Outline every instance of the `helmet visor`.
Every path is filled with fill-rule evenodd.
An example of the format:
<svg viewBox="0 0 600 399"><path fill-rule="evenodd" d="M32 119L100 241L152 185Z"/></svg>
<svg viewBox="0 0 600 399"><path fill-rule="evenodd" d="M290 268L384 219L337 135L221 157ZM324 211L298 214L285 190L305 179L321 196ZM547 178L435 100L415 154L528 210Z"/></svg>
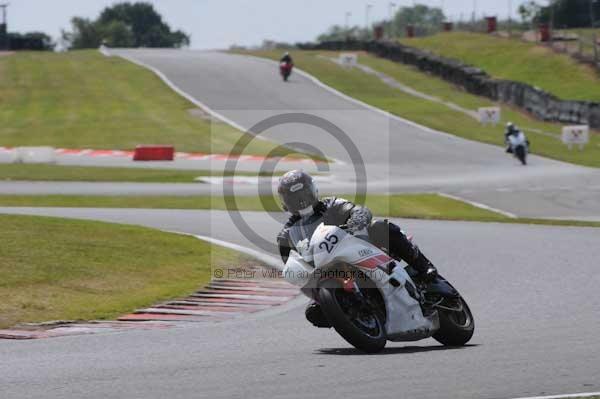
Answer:
<svg viewBox="0 0 600 399"><path fill-rule="evenodd" d="M289 189L279 190L279 197L285 209L286 210L292 213L297 213L301 210L312 206L318 202L318 195L316 187L312 182L298 182L288 188Z"/></svg>

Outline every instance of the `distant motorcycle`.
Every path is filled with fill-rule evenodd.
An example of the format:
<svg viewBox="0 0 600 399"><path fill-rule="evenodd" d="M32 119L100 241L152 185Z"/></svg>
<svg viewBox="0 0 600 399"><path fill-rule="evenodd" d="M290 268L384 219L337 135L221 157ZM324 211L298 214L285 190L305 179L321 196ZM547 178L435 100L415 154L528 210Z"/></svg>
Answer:
<svg viewBox="0 0 600 399"><path fill-rule="evenodd" d="M465 345L472 337L474 330L474 318L465 300L449 282L440 276L430 284L418 280L416 271L409 267L405 268L376 246L347 232L341 227L321 223L308 242L296 251L291 252L284 269L284 276L287 281L302 288L302 292L319 303L325 316L336 331L348 342L358 349L368 353L374 353L382 350L388 341L414 341L432 337L444 345L455 346Z"/></svg>
<svg viewBox="0 0 600 399"><path fill-rule="evenodd" d="M288 81L288 79L292 72L293 66L294 65L290 62L281 62L279 67L280 69L280 73L284 81Z"/></svg>
<svg viewBox="0 0 600 399"><path fill-rule="evenodd" d="M529 142L523 132L519 131L516 133L508 136L507 140L509 145L510 151L523 165L527 164L526 158L529 150Z"/></svg>

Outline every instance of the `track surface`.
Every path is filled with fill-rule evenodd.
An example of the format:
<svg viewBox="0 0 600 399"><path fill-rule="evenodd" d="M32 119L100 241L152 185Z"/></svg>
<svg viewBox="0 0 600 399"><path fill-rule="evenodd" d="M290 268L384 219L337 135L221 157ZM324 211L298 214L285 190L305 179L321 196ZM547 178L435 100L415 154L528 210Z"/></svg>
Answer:
<svg viewBox="0 0 600 399"><path fill-rule="evenodd" d="M453 281L469 301L476 318L477 328L471 346L460 349L445 349L431 339L414 343L393 343L379 356L359 355L332 331L313 328L304 319L302 306L288 306L278 312L264 314L237 322L195 325L168 331L144 331L60 338L32 342L0 341L0 384L3 398L56 398L75 397L98 398L280 397L295 398L365 397L392 398L504 398L552 393L600 391L600 344L597 338L600 276L591 260L600 257L600 237L594 229L452 222L436 222L403 220L398 222L410 231L447 277ZM229 228L229 217L225 212L97 209L4 209L0 211L70 216L132 223L209 235L243 244L248 242ZM263 213L244 213L245 219L264 237L273 237L278 226Z"/></svg>
<svg viewBox="0 0 600 399"><path fill-rule="evenodd" d="M295 73L287 84L278 79L276 64L268 60L214 52L162 50L114 50L113 53L134 59L158 69L179 88L244 128L248 128L268 117L293 112L303 112L322 117L341 129L356 147L366 167L369 192L443 191L487 204L521 216L600 219L600 171L568 164L534 156L530 156L530 165L523 167L497 147L429 131L387 116L331 93L307 77ZM299 123L291 123L269 129L263 135L282 143L300 142L309 145L347 163L332 167L336 180L321 190L333 192L349 192L355 188L355 177L347 150L320 128ZM0 183L0 192L29 193L57 192L97 193L107 188L87 184L71 183L16 187L14 183ZM156 186L140 184L126 187L114 185L108 192L117 193L159 193L162 189ZM216 189L208 186L179 185L175 187L164 187L164 194L208 193ZM237 193L253 194L256 187L241 187Z"/></svg>
<svg viewBox="0 0 600 399"><path fill-rule="evenodd" d="M0 341L0 391L2 398L63 397L109 398L268 397L338 397L503 398L600 390L600 344L597 339L600 277L593 261L600 256L600 236L595 229L450 222L398 221L411 232L428 255L467 298L476 317L476 334L470 347L446 350L431 340L393 344L380 356L360 356L332 331L313 328L304 320L302 307L293 305L240 321L189 326L169 331L143 331L62 338L31 342ZM129 51L127 54L159 68L180 87L223 114L247 127L267 116L287 110L310 110L340 126L353 140L365 161L371 191L439 190L459 194L524 216L599 217L600 205L597 200L600 181L595 171L533 156L529 168L518 167L499 148L421 130L409 124L387 118L327 92L306 78L295 74L287 86L277 80L273 63L255 59L209 52ZM251 246L224 212L114 209L4 209L0 211L86 218L136 224L202 234ZM284 142L300 138L326 149L326 153L350 164L346 153L318 130L294 124L268 131L267 136ZM261 236L272 240L279 224L260 213L243 213L246 220ZM339 178L330 187L341 190L352 186L352 176L347 167L337 167L333 172ZM38 185L0 185L0 192L45 190ZM52 185L75 192L92 192L97 185ZM154 191L198 190L199 186L171 185ZM155 186L134 185L122 190L143 190Z"/></svg>

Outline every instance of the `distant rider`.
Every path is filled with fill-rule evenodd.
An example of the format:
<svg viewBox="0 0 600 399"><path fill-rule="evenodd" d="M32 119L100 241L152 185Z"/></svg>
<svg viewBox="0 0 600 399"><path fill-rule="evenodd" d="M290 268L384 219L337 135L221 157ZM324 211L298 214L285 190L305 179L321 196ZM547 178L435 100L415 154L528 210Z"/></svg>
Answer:
<svg viewBox="0 0 600 399"><path fill-rule="evenodd" d="M510 144L509 137L516 133L518 130L515 125L511 122L506 123L505 135L504 133L505 139L505 143L507 146L506 152L508 153L512 153L512 148Z"/></svg>
<svg viewBox="0 0 600 399"><path fill-rule="evenodd" d="M310 239L314 231L322 222L328 225L343 226L347 232L366 239L386 252L393 258L404 260L418 272L417 278L427 282L433 281L437 276L437 271L434 266L425 256L406 236L400 227L386 220L373 220L371 212L368 208L360 206L342 198L330 197L319 199L317 187L312 177L308 174L300 170L293 170L282 176L279 181L278 193L285 210L289 212L291 216L277 237L281 258L285 264L292 249L299 252L297 248ZM322 312L319 304L312 302L307 307L305 313L307 319L314 325L318 327L331 327Z"/></svg>
<svg viewBox="0 0 600 399"><path fill-rule="evenodd" d="M280 58L280 63L292 64L293 66L293 61L291 56L290 56L289 52L285 52L281 59Z"/></svg>
<svg viewBox="0 0 600 399"><path fill-rule="evenodd" d="M514 147L521 144L525 144L529 148L530 144L529 140L528 140L523 132L515 125L511 122L506 124L505 139L505 143L507 146L506 153L513 153Z"/></svg>

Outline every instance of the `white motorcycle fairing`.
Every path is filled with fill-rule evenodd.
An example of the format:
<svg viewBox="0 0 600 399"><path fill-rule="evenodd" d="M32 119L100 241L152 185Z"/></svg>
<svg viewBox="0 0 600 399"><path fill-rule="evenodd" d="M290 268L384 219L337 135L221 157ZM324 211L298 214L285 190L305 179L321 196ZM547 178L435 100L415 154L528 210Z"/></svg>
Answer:
<svg viewBox="0 0 600 399"><path fill-rule="evenodd" d="M514 134L509 136L508 139L510 145L513 150L518 146L521 145L527 147L526 140L527 142L527 140L523 132L519 131L516 135Z"/></svg>
<svg viewBox="0 0 600 399"><path fill-rule="evenodd" d="M310 288L317 288L321 279L335 278L335 271L337 264L349 264L363 273L372 280L381 293L385 303L386 311L386 323L385 328L387 339L398 341L410 341L422 339L431 336L439 327L439 321L436 311L429 317L425 317L422 312L420 304L407 292L406 285L412 285L411 290L415 285L403 267L395 267L390 275L386 272L388 264L394 260L377 247L364 240L349 234L339 227L321 224L314 232L309 242L303 245L296 251L291 252L284 269L284 278L289 282L302 288L305 295L314 291Z"/></svg>

